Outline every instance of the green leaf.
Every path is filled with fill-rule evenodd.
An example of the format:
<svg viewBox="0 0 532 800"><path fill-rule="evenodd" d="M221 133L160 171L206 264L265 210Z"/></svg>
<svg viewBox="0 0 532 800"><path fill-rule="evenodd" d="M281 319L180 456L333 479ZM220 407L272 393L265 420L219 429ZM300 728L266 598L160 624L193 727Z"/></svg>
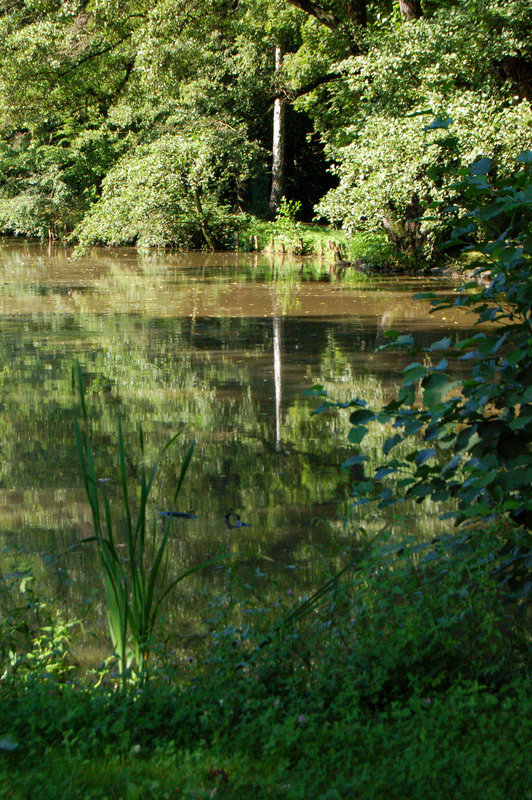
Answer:
<svg viewBox="0 0 532 800"><path fill-rule="evenodd" d="M396 472L396 468L389 466L384 466L375 471L374 477L376 480L380 480L387 476Z"/></svg>
<svg viewBox="0 0 532 800"><path fill-rule="evenodd" d="M340 465L343 468L348 468L355 465L364 463L368 460L367 456L363 454L359 454L350 457Z"/></svg>
<svg viewBox="0 0 532 800"><path fill-rule="evenodd" d="M446 350L450 348L452 344L450 337L444 337L431 345L429 349L431 351Z"/></svg>
<svg viewBox="0 0 532 800"><path fill-rule="evenodd" d="M471 167L471 174L474 176L482 176L487 175L491 167L492 163L492 159L484 157L474 163Z"/></svg>
<svg viewBox="0 0 532 800"><path fill-rule="evenodd" d="M402 334L397 337L395 343L396 345L409 347L414 345L414 340L412 336L407 334Z"/></svg>
<svg viewBox="0 0 532 800"><path fill-rule="evenodd" d="M510 352L506 357L506 362L510 365L515 365L521 361L527 355L526 352L520 349L517 349Z"/></svg>
<svg viewBox="0 0 532 800"><path fill-rule="evenodd" d="M433 373L425 378L421 383L424 389L423 400L424 404L429 408L434 405L440 403L443 396L448 393L451 389L457 385L457 381L450 380L447 375L440 373Z"/></svg>
<svg viewBox="0 0 532 800"><path fill-rule="evenodd" d="M415 463L418 467L422 465L436 454L436 450L432 448L422 450L416 454L415 459L414 458Z"/></svg>
<svg viewBox="0 0 532 800"><path fill-rule="evenodd" d="M376 418L376 414L370 410L364 409L360 409L351 413L349 420L352 425L363 424L373 420Z"/></svg>
<svg viewBox="0 0 532 800"><path fill-rule="evenodd" d="M368 432L367 427L361 425L350 429L348 436L348 440L353 444L360 444L360 443Z"/></svg>
<svg viewBox="0 0 532 800"><path fill-rule="evenodd" d="M311 415L317 415L322 413L328 410L333 407L334 407L335 403L327 402L320 405L316 408L311 411Z"/></svg>
<svg viewBox="0 0 532 800"><path fill-rule="evenodd" d="M427 369L418 363L413 363L408 366L404 369L402 373L404 377L403 382L405 384L410 384L415 382L421 379L426 375Z"/></svg>
<svg viewBox="0 0 532 800"><path fill-rule="evenodd" d="M461 455L457 454L448 462L444 466L439 473L443 477L449 477L455 473L457 468L460 463L461 459Z"/></svg>
<svg viewBox="0 0 532 800"><path fill-rule="evenodd" d="M387 438L383 446L383 453L386 455L399 443L403 441L403 437L396 433L394 436Z"/></svg>

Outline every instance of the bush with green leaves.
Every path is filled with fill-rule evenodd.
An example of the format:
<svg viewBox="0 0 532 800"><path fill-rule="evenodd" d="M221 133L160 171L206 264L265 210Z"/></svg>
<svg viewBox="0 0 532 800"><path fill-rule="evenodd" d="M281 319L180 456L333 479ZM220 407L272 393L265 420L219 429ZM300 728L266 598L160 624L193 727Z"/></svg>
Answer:
<svg viewBox="0 0 532 800"><path fill-rule="evenodd" d="M78 251L94 244L136 244L141 247L173 245L184 248L213 248L233 244L235 233L246 219L230 211L224 204L224 193L230 185L245 179L252 169L254 150L246 141L243 131L209 121L159 136L148 144L139 145L125 155L104 178L102 195L75 230L72 238L79 241Z"/></svg>
<svg viewBox="0 0 532 800"><path fill-rule="evenodd" d="M381 507L410 498L453 502L456 506L445 515L454 519L463 537L491 526L496 528L505 543L499 568L523 595L530 594L532 565L532 449L532 316L532 152L522 152L511 177L490 178L492 162L486 157L469 168L460 170L453 186L458 203L445 208L450 233L448 243L471 252L475 279L461 287L453 298L432 297L435 312L453 306L472 312L480 328L477 334L453 343L448 336L425 348L416 348L412 336L394 334L388 347L403 348L418 358L403 370L402 386L397 397L380 410L370 409L362 397L349 402L351 428L349 438L359 452L351 457L350 464L366 462L363 445L370 423L390 423L395 431L383 445L383 464L366 480L354 486L355 503L366 503L375 498ZM392 450L401 442L411 442L410 453L394 459ZM335 405L326 401L318 411Z"/></svg>
<svg viewBox="0 0 532 800"><path fill-rule="evenodd" d="M70 233L97 197L101 179L124 148L116 134L105 129L85 130L69 120L51 131L45 124L33 132L26 131L13 134L8 141L0 138L0 229L6 233L36 237L58 237Z"/></svg>

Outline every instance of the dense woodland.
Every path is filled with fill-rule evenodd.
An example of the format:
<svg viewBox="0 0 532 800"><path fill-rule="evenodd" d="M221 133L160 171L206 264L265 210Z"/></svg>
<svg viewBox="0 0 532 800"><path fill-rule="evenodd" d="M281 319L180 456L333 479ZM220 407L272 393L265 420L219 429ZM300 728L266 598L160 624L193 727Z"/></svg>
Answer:
<svg viewBox="0 0 532 800"><path fill-rule="evenodd" d="M490 157L492 175L504 176L520 151L532 148L532 9L528 0L426 0L323 0L188 0L79 2L4 0L0 6L0 229L9 234L67 239L85 247L93 243L155 245L201 248L235 247L236 231L252 228L254 218L276 217L283 197L295 202L302 219L327 221L346 230L384 230L395 250L429 257L446 226L449 179L444 170Z"/></svg>

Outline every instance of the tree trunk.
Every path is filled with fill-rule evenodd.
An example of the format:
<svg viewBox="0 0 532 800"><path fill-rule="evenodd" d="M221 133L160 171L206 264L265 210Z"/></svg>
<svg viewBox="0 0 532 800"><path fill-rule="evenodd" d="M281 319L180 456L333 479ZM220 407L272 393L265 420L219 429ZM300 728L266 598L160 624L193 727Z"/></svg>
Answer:
<svg viewBox="0 0 532 800"><path fill-rule="evenodd" d="M362 27L367 27L367 4L366 0L349 0L347 4L347 13L350 22Z"/></svg>
<svg viewBox="0 0 532 800"><path fill-rule="evenodd" d="M423 13L420 0L399 0L399 8L403 19L409 21L418 19L422 17Z"/></svg>
<svg viewBox="0 0 532 800"><path fill-rule="evenodd" d="M269 207L271 218L275 218L284 190L284 138L285 134L284 125L284 100L279 96L275 98L274 107L273 130L272 153L272 178ZM282 62L281 47L276 47L275 52L275 67L276 73L280 70Z"/></svg>
<svg viewBox="0 0 532 800"><path fill-rule="evenodd" d="M398 218L395 208L390 205L390 213L382 218L382 223L388 239L396 251L407 254L413 258L416 263L422 260L427 237L421 230L421 219L423 212L418 195L415 192L406 208L403 219Z"/></svg>
<svg viewBox="0 0 532 800"><path fill-rule="evenodd" d="M501 61L495 62L503 76L501 77L510 79L520 98L532 101L532 60L527 60L522 56L508 55L503 57Z"/></svg>
<svg viewBox="0 0 532 800"><path fill-rule="evenodd" d="M209 249L213 250L215 249L213 240L208 229L203 211L199 189L195 185L193 188L193 197L196 210L201 231Z"/></svg>

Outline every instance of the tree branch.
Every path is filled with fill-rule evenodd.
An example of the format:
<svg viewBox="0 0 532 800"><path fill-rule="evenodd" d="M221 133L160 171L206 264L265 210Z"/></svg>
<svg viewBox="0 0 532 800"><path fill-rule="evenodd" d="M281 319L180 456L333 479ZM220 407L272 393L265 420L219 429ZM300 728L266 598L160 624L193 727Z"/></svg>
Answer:
<svg viewBox="0 0 532 800"><path fill-rule="evenodd" d="M326 10L320 5L312 0L287 0L288 3L313 17L330 30L336 32L341 32L345 37L348 43L349 49L351 55L357 55L361 53L360 48L353 36L350 26L355 21L360 21L353 18L354 12L351 6L348 10L349 19L345 20ZM363 2L363 0L358 1Z"/></svg>
<svg viewBox="0 0 532 800"><path fill-rule="evenodd" d="M133 31L131 30L116 41L105 46L98 50L94 50L87 53L81 57L64 69L58 72L57 76L61 78L80 67L84 63L113 51L118 47L132 35Z"/></svg>
<svg viewBox="0 0 532 800"><path fill-rule="evenodd" d="M329 28L331 30L337 30L342 24L341 20L311 0L288 0L289 3L317 19L322 24Z"/></svg>
<svg viewBox="0 0 532 800"><path fill-rule="evenodd" d="M322 76L296 90L291 91L287 90L281 95L291 102L309 93L323 85L339 80L343 75L339 72L333 72Z"/></svg>

